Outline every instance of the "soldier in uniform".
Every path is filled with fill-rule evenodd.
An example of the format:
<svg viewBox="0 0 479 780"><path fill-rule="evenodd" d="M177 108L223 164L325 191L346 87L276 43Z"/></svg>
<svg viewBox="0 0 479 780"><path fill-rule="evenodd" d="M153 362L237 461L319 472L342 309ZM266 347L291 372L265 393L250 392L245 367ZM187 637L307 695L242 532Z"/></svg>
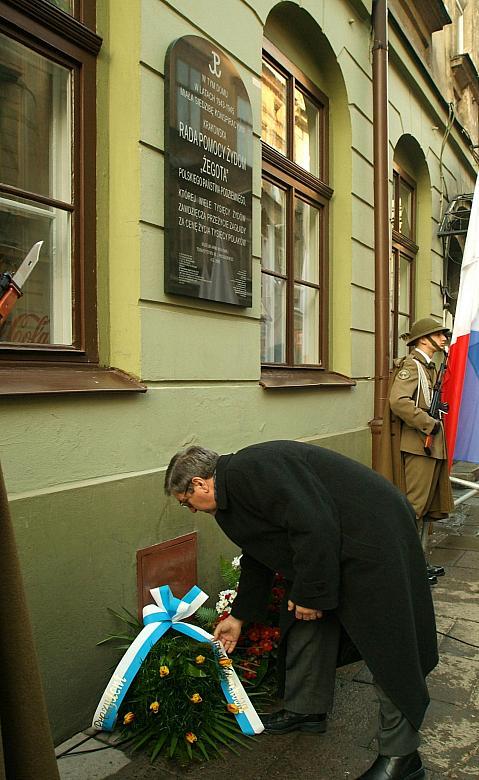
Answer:
<svg viewBox="0 0 479 780"><path fill-rule="evenodd" d="M432 318L424 318L414 323L405 343L412 348L408 356L396 361L390 384L388 398L384 411L380 458L378 471L388 478L406 495L416 514L424 550L427 558L427 539L430 521L446 517L453 508L453 503L449 477L445 436L442 422L430 416L428 412L438 371L433 360L434 353L443 351L447 343L448 331ZM438 576L444 574L444 567L428 565L429 582L435 585ZM431 446L425 449L425 439L428 434L432 434Z"/></svg>

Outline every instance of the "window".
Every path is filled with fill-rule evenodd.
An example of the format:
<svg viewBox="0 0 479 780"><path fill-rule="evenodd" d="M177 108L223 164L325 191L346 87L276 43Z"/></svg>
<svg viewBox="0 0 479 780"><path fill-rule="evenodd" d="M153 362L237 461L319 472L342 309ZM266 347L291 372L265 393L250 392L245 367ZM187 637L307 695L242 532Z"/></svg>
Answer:
<svg viewBox="0 0 479 780"><path fill-rule="evenodd" d="M401 337L404 333L409 332L414 318L414 295L415 261L418 247L415 242L416 234L416 187L414 182L406 173L396 166L393 174L392 225L392 253L390 265L391 342L390 349L392 359L403 356L408 352L405 342Z"/></svg>
<svg viewBox="0 0 479 780"><path fill-rule="evenodd" d="M52 366L63 362L92 364L98 361L96 309L95 256L95 214L96 58L101 42L94 32L95 0L0 0L0 272L14 272L35 241L44 240L40 260L25 284L24 293L0 332L0 361L39 362Z"/></svg>
<svg viewBox="0 0 479 780"><path fill-rule="evenodd" d="M327 183L327 99L302 73L270 44L266 43L263 64L262 112L263 174L261 211L262 261L262 323L261 342L262 364L295 368L325 368L327 361L327 208L332 192Z"/></svg>
<svg viewBox="0 0 479 780"><path fill-rule="evenodd" d="M462 54L465 52L464 43L464 12L467 0L455 0L456 19L455 44L456 54Z"/></svg>

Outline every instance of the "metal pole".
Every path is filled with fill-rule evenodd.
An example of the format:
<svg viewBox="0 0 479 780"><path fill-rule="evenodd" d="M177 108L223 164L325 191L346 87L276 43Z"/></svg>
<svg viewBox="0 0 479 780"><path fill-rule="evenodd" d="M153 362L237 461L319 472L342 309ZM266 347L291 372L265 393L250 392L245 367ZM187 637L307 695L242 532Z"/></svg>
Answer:
<svg viewBox="0 0 479 780"><path fill-rule="evenodd" d="M466 501L477 493L479 492L479 484L454 477L450 477L450 481L461 486L472 488L461 496L454 500L454 507L458 506Z"/></svg>
<svg viewBox="0 0 479 780"><path fill-rule="evenodd" d="M377 463L383 411L386 398L389 374L389 244L390 238L388 181L389 177L388 138L388 15L387 0L374 0L372 15L374 40L372 52L373 56L372 72L373 80L373 135L374 157L374 235L375 257L375 368L374 391L374 418L370 424L372 435L372 464L374 469Z"/></svg>

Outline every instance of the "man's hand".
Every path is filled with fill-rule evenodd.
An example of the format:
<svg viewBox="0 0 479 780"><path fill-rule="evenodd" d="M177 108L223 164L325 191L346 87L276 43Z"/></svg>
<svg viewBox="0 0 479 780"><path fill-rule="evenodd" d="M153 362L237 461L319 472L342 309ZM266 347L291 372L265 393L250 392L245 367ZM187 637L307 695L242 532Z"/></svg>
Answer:
<svg viewBox="0 0 479 780"><path fill-rule="evenodd" d="M314 620L319 619L323 617L323 612L320 610L311 609L302 607L293 603L292 601L288 600L288 611L295 611L295 615L296 619L303 620Z"/></svg>
<svg viewBox="0 0 479 780"><path fill-rule="evenodd" d="M214 632L214 639L221 641L225 649L228 653L232 653L234 651L236 644L241 632L243 621L236 618L231 615L218 623Z"/></svg>

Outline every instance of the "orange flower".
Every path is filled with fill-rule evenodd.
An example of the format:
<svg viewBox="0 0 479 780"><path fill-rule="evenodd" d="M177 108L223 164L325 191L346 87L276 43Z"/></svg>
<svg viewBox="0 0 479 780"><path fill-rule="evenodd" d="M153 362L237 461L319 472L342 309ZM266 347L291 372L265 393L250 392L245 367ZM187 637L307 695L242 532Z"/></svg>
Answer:
<svg viewBox="0 0 479 780"><path fill-rule="evenodd" d="M195 659L195 662L200 665L204 663L205 661L205 656L201 655L197 655Z"/></svg>
<svg viewBox="0 0 479 780"><path fill-rule="evenodd" d="M219 665L225 668L231 667L233 664L232 660L231 659L222 657L222 658L219 659Z"/></svg>
<svg viewBox="0 0 479 780"><path fill-rule="evenodd" d="M128 725L132 723L133 722L135 718L135 714L134 713L130 711L131 712L126 713L124 717L123 722L124 725Z"/></svg>
<svg viewBox="0 0 479 780"><path fill-rule="evenodd" d="M160 673L160 677L164 677L169 675L170 671L168 667L169 666L162 665L164 666L160 666L159 673Z"/></svg>
<svg viewBox="0 0 479 780"><path fill-rule="evenodd" d="M155 701L151 703L149 708L154 714L158 713L160 706L159 702L157 701Z"/></svg>
<svg viewBox="0 0 479 780"><path fill-rule="evenodd" d="M228 703L227 706L227 711L233 714L238 714L240 710L238 706L237 705L232 703Z"/></svg>
<svg viewBox="0 0 479 780"><path fill-rule="evenodd" d="M197 736L192 732L187 732L185 735L185 739L191 744L192 744L197 741Z"/></svg>
<svg viewBox="0 0 479 780"><path fill-rule="evenodd" d="M194 693L190 698L190 699L192 703L197 704L202 702L202 698L200 694L198 693Z"/></svg>

